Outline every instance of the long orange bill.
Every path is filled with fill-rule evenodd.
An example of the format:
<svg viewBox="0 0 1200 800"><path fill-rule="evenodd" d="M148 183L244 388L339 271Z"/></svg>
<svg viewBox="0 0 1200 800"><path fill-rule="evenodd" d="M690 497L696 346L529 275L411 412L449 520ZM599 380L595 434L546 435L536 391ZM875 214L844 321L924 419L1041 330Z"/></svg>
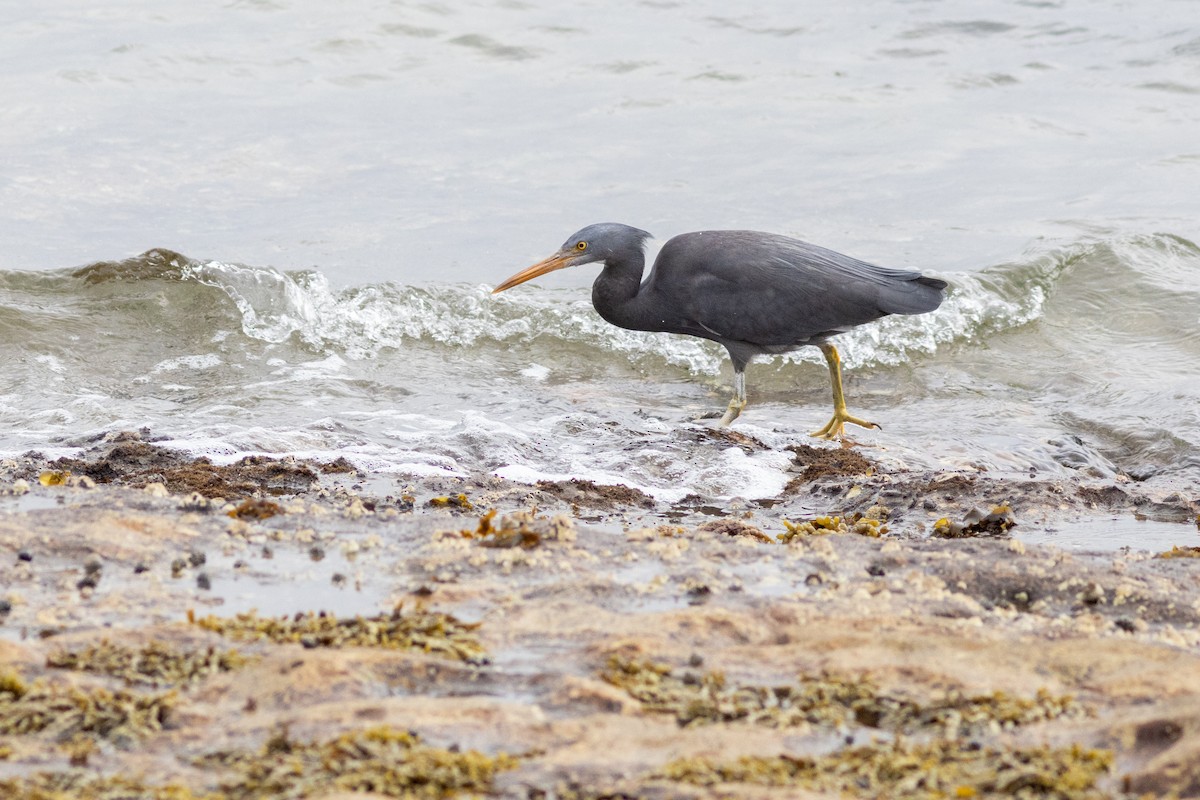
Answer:
<svg viewBox="0 0 1200 800"><path fill-rule="evenodd" d="M521 271L506 280L493 289L493 294L503 291L550 272L569 266L575 255L570 253L556 253L556 254Z"/></svg>

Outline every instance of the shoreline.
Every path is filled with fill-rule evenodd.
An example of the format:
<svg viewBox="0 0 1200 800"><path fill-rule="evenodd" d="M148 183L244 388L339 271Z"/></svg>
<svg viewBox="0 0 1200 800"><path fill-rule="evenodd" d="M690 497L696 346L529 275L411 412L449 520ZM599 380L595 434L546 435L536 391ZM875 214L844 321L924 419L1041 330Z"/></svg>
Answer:
<svg viewBox="0 0 1200 800"><path fill-rule="evenodd" d="M36 697L49 709L68 692L109 692L142 709L147 695L172 694L146 724L0 734L0 787L35 798L34 773L124 777L145 787L186 786L196 796L277 796L245 776L288 758L304 760L307 745L376 728L415 733L420 741L378 732L372 742L444 769L447 796L462 791L509 797L749 797L838 796L834 774L855 774L865 795L928 798L962 785L978 796L1008 796L996 781L1017 763L1056 777L1029 797L1190 796L1200 784L1200 559L1136 551L1070 552L1011 538L1017 529L1138 514L1179 526L1178 556L1195 555L1197 498L1101 481L1047 481L884 471L856 451L797 445L794 485L775 502L711 508L699 497L669 507L635 490L573 481L524 486L489 476L378 481L345 463L315 464L258 456L223 468L160 449L140 434L116 434L76 458L49 462L32 455L0 464L0 588L0 660L24 688L0 695L0 731ZM959 784L890 785L880 775L919 755ZM332 797L340 784L304 766L307 783L288 796ZM716 432L724 445L756 446L736 433ZM155 678L138 671L150 661L174 665ZM471 770L488 777L480 784L452 784Z"/></svg>

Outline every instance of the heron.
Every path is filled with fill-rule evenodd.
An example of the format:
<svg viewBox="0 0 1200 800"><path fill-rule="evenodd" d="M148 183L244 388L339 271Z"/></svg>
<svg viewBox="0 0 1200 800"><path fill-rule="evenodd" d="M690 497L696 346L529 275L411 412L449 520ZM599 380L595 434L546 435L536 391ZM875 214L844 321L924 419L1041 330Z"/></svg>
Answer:
<svg viewBox="0 0 1200 800"><path fill-rule="evenodd" d="M832 388L834 411L830 421L810 435L820 438L845 440L845 424L880 429L880 425L849 414L843 393L840 356L830 337L892 314L911 315L934 311L942 302L947 282L912 271L877 266L792 237L750 230L711 230L680 234L665 242L645 280L645 244L651 233L620 223L600 223L587 226L570 236L556 253L508 278L492 291L496 294L558 269L600 262L604 265L592 288L592 303L602 318L613 325L633 330L682 334L718 342L728 351L734 370L734 395L720 421L722 427L732 424L746 406L745 369L755 356L785 353L810 345L819 348L827 362Z"/></svg>

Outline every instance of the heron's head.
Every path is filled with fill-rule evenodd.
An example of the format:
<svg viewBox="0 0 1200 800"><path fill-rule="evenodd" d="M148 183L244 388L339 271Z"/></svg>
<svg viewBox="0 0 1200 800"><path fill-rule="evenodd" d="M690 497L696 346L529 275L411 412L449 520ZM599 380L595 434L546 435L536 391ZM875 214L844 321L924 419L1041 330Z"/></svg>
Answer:
<svg viewBox="0 0 1200 800"><path fill-rule="evenodd" d="M618 223L600 223L587 226L569 237L554 255L517 273L497 286L492 293L501 292L539 276L559 269L596 262L601 262L628 254L642 254L645 239L651 236L645 231Z"/></svg>

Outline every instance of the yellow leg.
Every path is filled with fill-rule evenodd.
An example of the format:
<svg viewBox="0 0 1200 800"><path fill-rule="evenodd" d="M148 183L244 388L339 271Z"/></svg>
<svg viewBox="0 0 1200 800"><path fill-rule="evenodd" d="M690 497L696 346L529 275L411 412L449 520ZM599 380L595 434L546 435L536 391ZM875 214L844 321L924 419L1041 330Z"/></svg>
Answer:
<svg viewBox="0 0 1200 800"><path fill-rule="evenodd" d="M844 397L841 378L840 357L835 347L829 343L819 345L828 365L832 387L834 407L834 414L828 423L818 430L813 432L812 436L825 439L845 439L844 424L850 423L867 428L882 429L878 424L855 417L848 413Z"/></svg>
<svg viewBox="0 0 1200 800"><path fill-rule="evenodd" d="M734 396L729 403L726 411L719 424L722 427L727 427L738 417L747 403L745 391L745 377L743 371L735 371L735 392Z"/></svg>

